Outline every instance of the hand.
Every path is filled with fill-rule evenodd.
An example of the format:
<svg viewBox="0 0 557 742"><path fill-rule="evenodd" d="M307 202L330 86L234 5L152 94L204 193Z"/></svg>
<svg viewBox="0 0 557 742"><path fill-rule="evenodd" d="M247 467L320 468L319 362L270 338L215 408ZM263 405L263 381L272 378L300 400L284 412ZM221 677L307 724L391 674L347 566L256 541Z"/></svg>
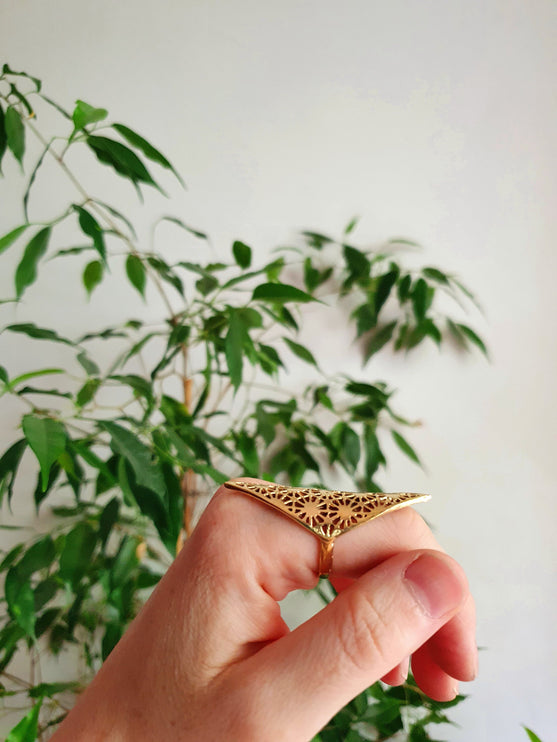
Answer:
<svg viewBox="0 0 557 742"><path fill-rule="evenodd" d="M153 594L52 740L59 742L168 740L172 742L267 742L307 742L351 699L380 678L393 685L405 681L410 655L414 677L423 691L436 700L451 700L457 692L457 680L472 680L476 673L477 655L474 634L474 607L461 567L441 551L423 520L410 508L391 512L336 538L331 581L341 593L332 603L291 633L282 620L278 603L292 590L312 588L317 583L318 543L316 537L292 521L246 495L220 487L191 536Z"/></svg>

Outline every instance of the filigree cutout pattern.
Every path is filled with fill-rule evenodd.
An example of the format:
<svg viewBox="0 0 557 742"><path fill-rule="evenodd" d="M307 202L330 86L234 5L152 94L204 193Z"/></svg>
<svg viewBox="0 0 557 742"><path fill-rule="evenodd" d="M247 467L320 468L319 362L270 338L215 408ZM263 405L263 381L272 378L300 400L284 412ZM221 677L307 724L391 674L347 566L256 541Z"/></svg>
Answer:
<svg viewBox="0 0 557 742"><path fill-rule="evenodd" d="M315 488L297 488L271 483L261 483L238 480L231 480L225 483L226 487L243 492L266 503L294 520L311 531L323 541L328 541L357 526L375 518L387 512L430 499L429 495L414 493L355 493L343 491L334 491Z"/></svg>

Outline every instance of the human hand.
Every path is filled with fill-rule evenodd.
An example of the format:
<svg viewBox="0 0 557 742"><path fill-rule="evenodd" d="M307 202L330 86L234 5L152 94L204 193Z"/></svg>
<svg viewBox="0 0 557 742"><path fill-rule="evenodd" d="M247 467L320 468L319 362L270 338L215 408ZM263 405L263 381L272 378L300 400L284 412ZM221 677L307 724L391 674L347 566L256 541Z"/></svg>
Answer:
<svg viewBox="0 0 557 742"><path fill-rule="evenodd" d="M317 583L318 541L311 533L264 505L240 493L221 487L212 499L192 535L140 613L52 740L59 742L169 740L173 742L211 742L222 739L241 742L308 742L344 704L378 679L397 685L405 680L410 655L415 680L424 692L436 700L451 700L456 694L457 680L472 680L477 670L473 604L462 569L441 550L419 514L409 508L388 513L345 534L336 541L331 581L341 593L332 603L291 633L282 620L278 602L294 589L309 589Z"/></svg>

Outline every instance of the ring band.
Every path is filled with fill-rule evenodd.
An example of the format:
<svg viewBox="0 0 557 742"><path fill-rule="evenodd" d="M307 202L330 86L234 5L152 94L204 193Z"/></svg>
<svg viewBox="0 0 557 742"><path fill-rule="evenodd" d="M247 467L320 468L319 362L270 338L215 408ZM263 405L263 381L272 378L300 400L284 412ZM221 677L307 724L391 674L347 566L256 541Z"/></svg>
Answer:
<svg viewBox="0 0 557 742"><path fill-rule="evenodd" d="M393 510L399 509L418 502L429 500L431 495L405 492L397 493L361 493L313 488L293 487L265 482L256 482L234 479L226 482L224 486L248 495L277 510L314 534L319 540L318 576L328 576L332 569L334 539L349 530Z"/></svg>

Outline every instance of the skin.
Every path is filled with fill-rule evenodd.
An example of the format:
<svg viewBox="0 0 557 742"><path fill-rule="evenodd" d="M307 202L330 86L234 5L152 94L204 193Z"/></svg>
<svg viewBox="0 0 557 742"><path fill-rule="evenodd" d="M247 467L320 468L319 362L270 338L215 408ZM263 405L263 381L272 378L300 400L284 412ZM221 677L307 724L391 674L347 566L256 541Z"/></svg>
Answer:
<svg viewBox="0 0 557 742"><path fill-rule="evenodd" d="M317 583L318 539L292 521L244 494L220 487L192 535L140 613L53 738L54 742L137 742L141 740L275 742L279 729L281 742L308 742L341 707L379 678L393 685L405 681L410 657L414 676L424 693L437 700L449 700L456 696L458 681L471 681L477 672L474 608L462 568L441 550L421 517L410 508L395 511L358 527L336 539L331 580L340 593L336 600L291 633L281 618L278 602L294 589L309 589Z"/></svg>

